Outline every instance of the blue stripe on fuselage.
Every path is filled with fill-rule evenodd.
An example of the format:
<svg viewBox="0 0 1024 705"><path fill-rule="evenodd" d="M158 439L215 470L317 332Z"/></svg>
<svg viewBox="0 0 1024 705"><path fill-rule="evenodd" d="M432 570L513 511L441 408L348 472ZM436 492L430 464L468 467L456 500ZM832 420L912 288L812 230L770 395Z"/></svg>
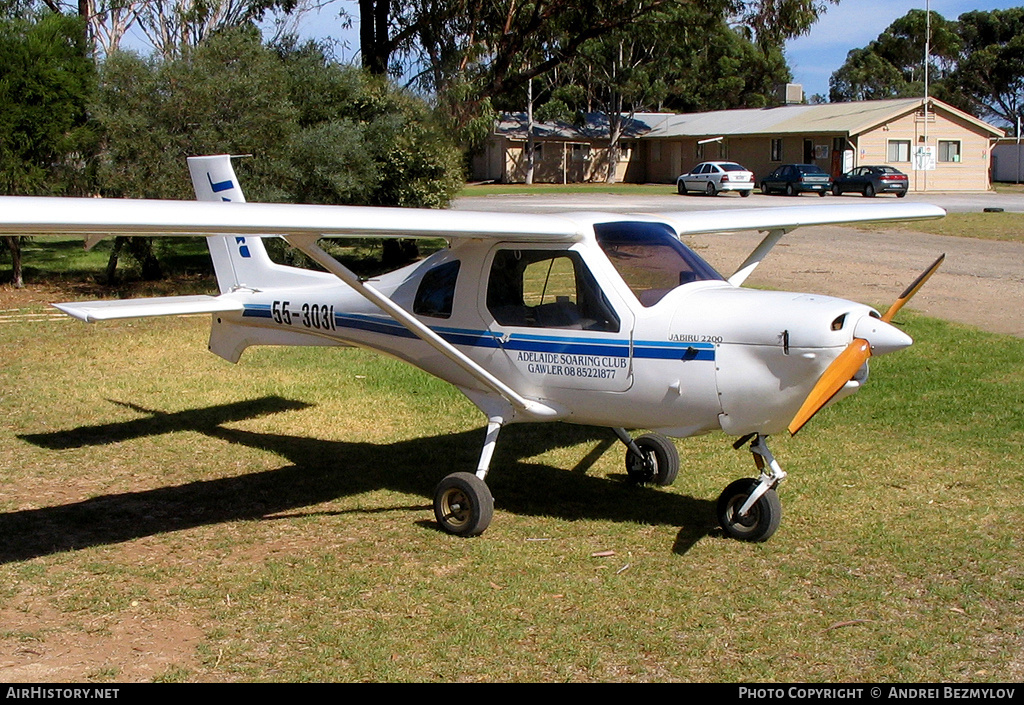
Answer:
<svg viewBox="0 0 1024 705"><path fill-rule="evenodd" d="M431 328L450 344L467 347L494 348L500 347L509 352L515 351L601 355L628 358L630 354L630 342L625 339L602 339L584 336L562 336L527 334L513 334L502 340L492 331L443 327ZM687 360L713 361L715 357L715 345L710 343L681 343L650 341L635 341L632 348L633 356L638 359ZM336 327L412 339L417 337L398 322L386 317L360 314L335 314ZM266 304L246 304L242 317L271 318L271 306Z"/></svg>

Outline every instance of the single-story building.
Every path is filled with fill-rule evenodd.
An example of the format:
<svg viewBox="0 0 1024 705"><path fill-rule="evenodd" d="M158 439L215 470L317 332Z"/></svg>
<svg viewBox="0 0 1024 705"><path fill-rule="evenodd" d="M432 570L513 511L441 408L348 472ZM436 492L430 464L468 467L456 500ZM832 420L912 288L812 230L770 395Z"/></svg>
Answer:
<svg viewBox="0 0 1024 705"><path fill-rule="evenodd" d="M689 114L636 114L625 137L616 171L619 180L631 182L674 183L677 176L703 160L729 160L739 162L762 178L784 163L814 163L836 176L857 166L888 164L908 174L912 191L973 191L990 189L991 143L1005 133L999 129L936 99L908 98L873 101L821 104L789 104L771 108L731 110ZM551 141L551 162L540 181L552 180L561 182L603 180L606 171L573 167L574 161L599 165L608 145L607 129L596 123L586 132L566 125L534 136L539 141ZM498 125L488 147L488 159L511 166L499 174L495 168L486 178L513 183L523 181L519 177L526 131L518 116L510 116Z"/></svg>
<svg viewBox="0 0 1024 705"><path fill-rule="evenodd" d="M575 183L605 181L609 162L609 129L607 116L601 113L591 113L586 116L584 125L575 125L563 122L534 123L534 183ZM528 123L526 113L503 114L499 119L482 152L473 158L471 180L504 183L524 183L527 169ZM633 159L632 146L637 138L650 131L653 126L668 118L668 114L644 114L624 118L622 143L616 161L616 181L624 180L630 163Z"/></svg>

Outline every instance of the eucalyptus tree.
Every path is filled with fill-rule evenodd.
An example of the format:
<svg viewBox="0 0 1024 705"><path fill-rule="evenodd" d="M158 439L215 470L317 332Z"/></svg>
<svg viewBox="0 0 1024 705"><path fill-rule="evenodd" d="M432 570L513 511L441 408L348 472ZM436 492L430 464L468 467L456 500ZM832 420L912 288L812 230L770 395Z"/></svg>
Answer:
<svg viewBox="0 0 1024 705"><path fill-rule="evenodd" d="M952 99L971 112L1002 123L1016 131L1024 115L1024 6L1005 10L967 12L958 18L958 30L963 46L959 63L950 76L949 84Z"/></svg>
<svg viewBox="0 0 1024 705"><path fill-rule="evenodd" d="M94 135L86 108L94 80L94 67L84 48L83 24L78 18L49 14L36 19L17 18L0 20L0 193L8 195L79 195L84 191L85 167L94 144ZM12 260L13 283L17 288L23 285L20 237L6 237L3 242Z"/></svg>

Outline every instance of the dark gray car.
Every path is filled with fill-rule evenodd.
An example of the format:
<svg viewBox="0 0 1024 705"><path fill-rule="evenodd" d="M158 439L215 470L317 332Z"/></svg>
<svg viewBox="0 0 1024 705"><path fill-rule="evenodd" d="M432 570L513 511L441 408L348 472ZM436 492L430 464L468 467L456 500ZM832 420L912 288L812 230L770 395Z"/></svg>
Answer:
<svg viewBox="0 0 1024 705"><path fill-rule="evenodd" d="M807 192L817 193L823 197L831 190L832 182L831 176L817 166L810 164L787 164L779 167L761 181L761 190L762 194L781 193L792 196Z"/></svg>
<svg viewBox="0 0 1024 705"><path fill-rule="evenodd" d="M865 197L871 197L883 193L893 193L898 197L903 197L907 194L909 182L907 175L890 166L860 166L835 179L832 188L832 194L838 196L848 192L862 193Z"/></svg>

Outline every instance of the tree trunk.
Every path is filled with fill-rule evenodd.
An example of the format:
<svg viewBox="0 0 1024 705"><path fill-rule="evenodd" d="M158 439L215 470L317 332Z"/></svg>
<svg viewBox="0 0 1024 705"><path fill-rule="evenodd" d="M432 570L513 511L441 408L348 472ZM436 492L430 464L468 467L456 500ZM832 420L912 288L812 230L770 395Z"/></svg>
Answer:
<svg viewBox="0 0 1024 705"><path fill-rule="evenodd" d="M13 286L18 289L24 288L22 261L21 254L21 246L22 236L8 236L6 238L11 255L12 263L12 276Z"/></svg>
<svg viewBox="0 0 1024 705"><path fill-rule="evenodd" d="M388 22L391 4L389 0L359 0L360 44L361 64L363 68L375 75L386 75L390 58L390 48L388 38Z"/></svg>
<svg viewBox="0 0 1024 705"><path fill-rule="evenodd" d="M106 285L110 286L115 283L116 273L116 269L120 253L124 243L125 237L117 236L115 239L108 261L105 272Z"/></svg>

